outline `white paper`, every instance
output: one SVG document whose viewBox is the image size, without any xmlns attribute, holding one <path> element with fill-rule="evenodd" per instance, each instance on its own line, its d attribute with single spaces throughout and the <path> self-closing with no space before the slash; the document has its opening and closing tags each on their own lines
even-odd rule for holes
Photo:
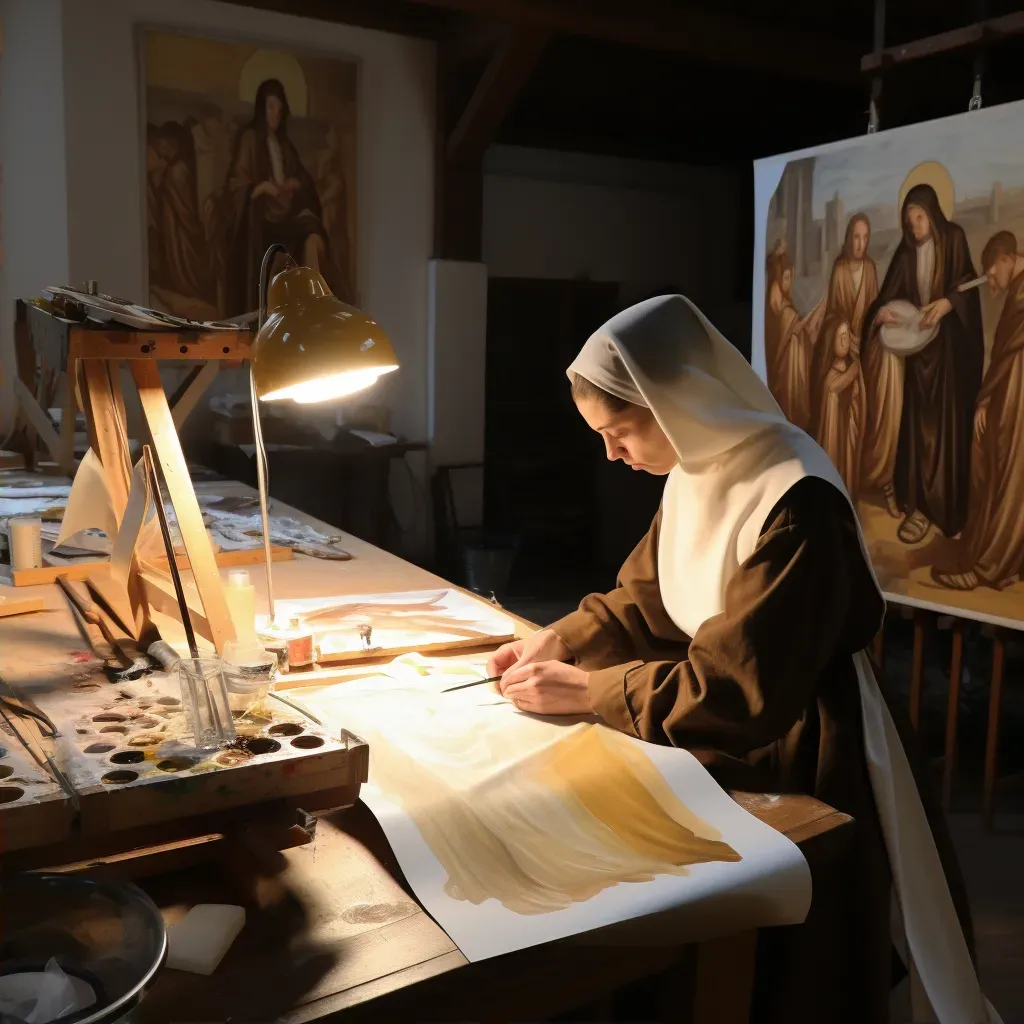
<svg viewBox="0 0 1024 1024">
<path fill-rule="evenodd" d="M 366 430 L 354 429 L 350 429 L 349 433 L 366 441 L 373 446 L 385 446 L 397 443 L 397 438 L 393 435 Z"/>
<path fill-rule="evenodd" d="M 118 520 L 99 458 L 90 447 L 76 471 L 56 544 L 60 546 L 82 531 L 88 529 L 99 529 L 112 540 L 117 534 Z"/>
<path fill-rule="evenodd" d="M 370 743 L 370 778 L 360 795 L 379 821 L 417 898 L 472 962 L 641 917 L 650 918 L 629 934 L 665 942 L 665 928 L 679 943 L 732 930 L 803 921 L 810 904 L 810 874 L 802 854 L 789 840 L 739 807 L 687 751 L 644 743 L 611 730 L 594 719 L 544 718 L 523 714 L 483 686 L 441 694 L 453 676 L 417 678 L 380 674 L 302 694 L 301 701 L 334 728 L 350 730 Z M 616 831 L 596 829 L 571 788 L 546 787 L 540 766 L 551 763 L 567 742 L 588 744 L 584 775 L 592 793 L 616 785 L 615 768 L 622 760 L 644 766 L 648 795 L 677 826 L 685 826 L 698 841 L 725 847 L 741 859 L 689 863 L 673 873 L 654 871 L 647 880 L 615 881 L 623 874 L 651 867 Z M 512 889 L 482 899 L 489 886 L 499 890 L 512 877 Z M 466 667 L 468 679 L 484 667 Z M 493 872 L 491 865 L 515 866 Z"/>
</svg>

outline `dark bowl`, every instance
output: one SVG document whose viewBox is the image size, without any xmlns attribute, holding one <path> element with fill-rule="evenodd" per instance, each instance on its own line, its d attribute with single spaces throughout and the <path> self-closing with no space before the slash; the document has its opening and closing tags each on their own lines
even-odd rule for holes
<svg viewBox="0 0 1024 1024">
<path fill-rule="evenodd" d="M 115 885 L 72 876 L 37 874 L 19 874 L 0 879 L 0 975 L 43 970 L 52 957 L 65 973 L 89 983 L 98 997 L 92 1006 L 60 1019 L 60 1024 L 105 1024 L 119 1020 L 138 1004 L 154 982 L 167 956 L 167 932 L 159 911 L 146 894 L 133 885 Z"/>
</svg>

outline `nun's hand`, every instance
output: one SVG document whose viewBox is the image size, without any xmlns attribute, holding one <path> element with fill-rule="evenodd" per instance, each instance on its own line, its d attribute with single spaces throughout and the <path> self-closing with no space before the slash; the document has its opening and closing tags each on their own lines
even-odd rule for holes
<svg viewBox="0 0 1024 1024">
<path fill-rule="evenodd" d="M 588 688 L 589 674 L 578 667 L 559 661 L 544 661 L 516 666 L 506 672 L 499 684 L 501 692 L 518 710 L 543 715 L 563 715 L 586 714 L 593 711 Z"/>
<path fill-rule="evenodd" d="M 571 660 L 573 656 L 572 652 L 556 633 L 549 629 L 543 629 L 533 634 L 525 640 L 517 640 L 503 645 L 491 654 L 487 662 L 487 676 L 503 675 L 512 668 L 536 662 L 547 661 L 562 661 Z"/>
</svg>

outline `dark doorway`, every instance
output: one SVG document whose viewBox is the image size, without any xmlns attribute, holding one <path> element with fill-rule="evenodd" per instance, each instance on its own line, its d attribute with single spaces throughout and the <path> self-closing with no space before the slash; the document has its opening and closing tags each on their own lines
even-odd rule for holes
<svg viewBox="0 0 1024 1024">
<path fill-rule="evenodd" d="M 493 278 L 489 281 L 486 387 L 485 472 L 485 522 L 489 530 L 516 535 L 519 545 L 510 588 L 517 595 L 546 598 L 578 597 L 588 589 L 612 587 L 617 567 L 645 530 L 657 506 L 660 482 L 643 480 L 620 465 L 608 466 L 600 440 L 587 428 L 571 401 L 565 370 L 589 335 L 619 309 L 619 284 L 602 282 Z"/>
</svg>

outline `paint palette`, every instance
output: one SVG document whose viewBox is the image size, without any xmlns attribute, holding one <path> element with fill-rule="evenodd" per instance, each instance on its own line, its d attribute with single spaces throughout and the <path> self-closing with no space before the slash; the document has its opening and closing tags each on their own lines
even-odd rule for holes
<svg viewBox="0 0 1024 1024">
<path fill-rule="evenodd" d="M 51 717 L 61 734 L 54 755 L 75 789 L 79 804 L 78 821 L 82 835 L 132 828 L 288 797 L 331 793 L 334 797 L 321 805 L 341 806 L 354 802 L 368 771 L 368 745 L 344 729 L 332 733 L 270 696 L 235 718 L 236 741 L 224 749 L 204 750 L 194 748 L 174 678 L 158 674 L 117 686 L 92 672 L 66 690 L 34 694 L 34 701 Z M 9 787 L 0 778 L 0 801 L 7 789 L 9 806 L 0 803 L 0 850 L 37 845 L 65 838 L 71 818 L 67 797 L 11 738 L 1 742 L 12 758 Z M 10 842 L 15 825 L 8 811 L 21 805 L 38 808 L 41 797 L 56 798 L 64 815 L 44 837 Z"/>
</svg>

